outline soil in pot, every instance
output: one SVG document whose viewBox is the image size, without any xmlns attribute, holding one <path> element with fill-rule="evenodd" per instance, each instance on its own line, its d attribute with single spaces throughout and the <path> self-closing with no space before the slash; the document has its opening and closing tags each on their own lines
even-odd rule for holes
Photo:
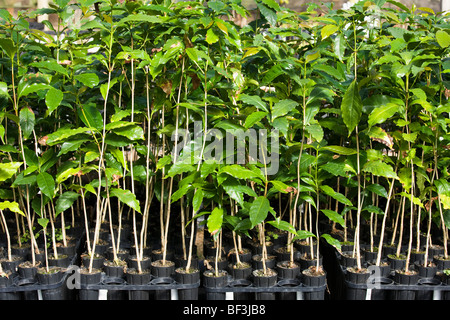
<svg viewBox="0 0 450 320">
<path fill-rule="evenodd" d="M 218 288 L 225 287 L 228 282 L 228 272 L 225 270 L 217 270 L 210 269 L 212 270 L 207 270 L 203 272 L 203 284 L 206 290 L 206 300 L 225 300 L 225 296 L 226 296 L 225 292 L 209 292 L 207 288 Z"/>
<path fill-rule="evenodd" d="M 88 268 L 84 267 L 82 267 L 79 272 L 80 272 L 80 281 L 81 285 L 88 285 L 93 284 L 91 285 L 99 284 L 101 281 L 102 271 L 99 269 L 93 269 L 90 273 Z M 99 290 L 89 289 L 80 289 L 79 292 L 79 300 L 98 300 L 99 296 Z"/>
<path fill-rule="evenodd" d="M 200 282 L 200 272 L 198 268 L 191 268 L 187 270 L 185 267 L 180 267 L 175 269 L 175 279 L 177 283 L 182 284 L 195 284 Z M 198 300 L 198 292 L 199 288 L 197 286 L 196 288 L 184 289 L 178 289 L 178 300 Z"/>
<path fill-rule="evenodd" d="M 275 270 L 270 268 L 266 268 L 266 270 L 260 269 L 253 270 L 252 275 L 254 285 L 259 288 L 263 288 L 275 286 L 277 282 L 277 278 L 278 274 Z M 275 292 L 266 292 L 263 291 L 255 293 L 255 300 L 275 300 L 276 296 Z"/>
<path fill-rule="evenodd" d="M 150 269 L 146 269 L 139 273 L 137 269 L 131 268 L 127 268 L 125 276 L 126 276 L 126 280 L 128 284 L 133 285 L 146 285 L 150 283 L 151 277 Z M 149 290 L 129 290 L 129 300 L 149 300 L 150 294 Z"/>
<path fill-rule="evenodd" d="M 347 267 L 346 269 L 345 278 L 347 282 L 355 284 L 367 284 L 367 281 L 372 273 L 366 268 L 359 269 L 355 266 L 352 267 Z M 366 300 L 367 289 L 362 289 L 347 287 L 346 290 L 346 298 L 349 300 Z"/>
<path fill-rule="evenodd" d="M 321 287 L 326 285 L 326 272 L 321 265 L 318 269 L 317 266 L 311 266 L 301 272 L 301 281 L 305 286 L 310 287 Z M 325 287 L 324 290 L 317 291 L 313 292 L 303 292 L 303 300 L 324 300 L 325 296 Z"/>
</svg>

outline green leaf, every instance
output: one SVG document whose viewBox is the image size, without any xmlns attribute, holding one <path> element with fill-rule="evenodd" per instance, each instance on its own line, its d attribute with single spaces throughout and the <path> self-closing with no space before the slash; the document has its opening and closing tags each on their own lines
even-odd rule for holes
<svg viewBox="0 0 450 320">
<path fill-rule="evenodd" d="M 372 184 L 368 186 L 367 185 L 366 189 L 376 194 L 385 198 L 388 198 L 388 194 L 385 188 L 382 186 L 378 184 Z"/>
<path fill-rule="evenodd" d="M 313 233 L 305 230 L 300 230 L 296 232 L 297 236 L 296 235 L 295 240 L 303 240 L 312 237 L 316 237 Z"/>
<path fill-rule="evenodd" d="M 61 90 L 51 87 L 48 91 L 45 98 L 45 102 L 47 106 L 49 114 L 51 115 L 53 111 L 57 109 L 57 108 L 61 103 L 63 99 L 63 93 Z"/>
<path fill-rule="evenodd" d="M 355 128 L 359 123 L 361 117 L 363 104 L 359 93 L 358 86 L 355 79 L 350 85 L 345 93 L 341 104 L 342 118 L 349 132 L 349 137 Z"/>
<path fill-rule="evenodd" d="M 109 191 L 111 196 L 116 197 L 123 203 L 138 212 L 141 213 L 140 204 L 135 195 L 129 190 L 125 190 L 117 188 L 111 188 Z"/>
<path fill-rule="evenodd" d="M 215 34 L 213 29 L 211 28 L 209 28 L 207 32 L 206 39 L 207 43 L 209 44 L 213 44 L 219 41 L 219 37 Z"/>
<path fill-rule="evenodd" d="M 260 196 L 254 200 L 249 210 L 249 214 L 250 220 L 252 224 L 252 228 L 258 224 L 264 221 L 266 218 L 270 209 L 271 209 L 269 200 L 265 197 L 264 196 Z"/>
<path fill-rule="evenodd" d="M 200 208 L 203 201 L 204 194 L 202 189 L 197 189 L 192 199 L 192 204 L 193 212 L 198 212 L 198 211 Z"/>
<path fill-rule="evenodd" d="M 325 209 L 320 210 L 327 216 L 330 220 L 339 224 L 343 227 L 345 228 L 345 221 L 343 217 L 338 213 L 336 211 Z"/>
<path fill-rule="evenodd" d="M 40 69 L 46 69 L 60 73 L 66 76 L 68 76 L 69 75 L 66 69 L 62 66 L 57 63 L 56 60 L 48 60 L 50 61 L 46 61 L 34 62 L 30 64 L 31 66 L 36 67 Z"/>
<path fill-rule="evenodd" d="M 40 226 L 45 229 L 47 226 L 49 222 L 49 219 L 45 218 L 38 218 L 38 220 L 37 221 Z"/>
<path fill-rule="evenodd" d="M 326 185 L 322 185 L 321 187 L 320 185 L 320 190 L 329 196 L 342 203 L 349 206 L 352 206 L 352 204 L 350 200 L 348 199 L 342 194 L 338 192 L 337 192 L 332 188 L 331 187 Z"/>
<path fill-rule="evenodd" d="M 96 107 L 95 104 L 89 104 L 82 106 L 77 110 L 80 118 L 80 119 L 87 127 L 97 129 L 98 131 L 102 131 L 103 125 L 103 118 L 100 112 Z"/>
<path fill-rule="evenodd" d="M 376 176 L 381 176 L 387 178 L 391 178 L 398 179 L 397 175 L 394 171 L 391 166 L 386 163 L 381 161 L 382 160 L 372 160 L 374 161 L 369 161 L 365 163 L 362 169 L 363 172 L 367 172 L 372 174 Z"/>
<path fill-rule="evenodd" d="M 339 250 L 341 250 L 341 245 L 340 241 L 332 237 L 331 235 L 327 234 L 322 234 L 321 237 L 325 239 L 327 242 L 329 244 L 335 247 Z"/>
<path fill-rule="evenodd" d="M 222 227 L 224 215 L 225 213 L 224 209 L 219 207 L 216 207 L 211 213 L 208 218 L 207 221 L 207 227 L 210 234 L 215 235 L 219 232 Z"/>
<path fill-rule="evenodd" d="M 13 41 L 11 39 L 3 38 L 1 39 L 0 40 L 0 46 L 5 52 L 9 57 L 9 58 L 14 59 L 14 56 L 18 49 L 18 47 L 14 45 Z"/>
<path fill-rule="evenodd" d="M 4 202 L 0 202 L 0 210 L 4 210 L 7 209 L 15 213 L 17 213 L 25 217 L 25 215 L 23 211 L 20 208 L 18 203 L 14 201 L 13 202 L 7 201 L 2 201 Z"/>
<path fill-rule="evenodd" d="M 272 109 L 272 120 L 276 119 L 278 117 L 283 116 L 287 114 L 295 108 L 298 104 L 297 102 L 290 99 L 284 99 L 274 104 L 274 105 Z"/>
<path fill-rule="evenodd" d="M 55 182 L 53 178 L 49 173 L 45 172 L 42 172 L 37 175 L 36 180 L 39 188 L 42 193 L 50 199 L 54 198 L 55 190 Z"/>
<path fill-rule="evenodd" d="M 52 133 L 48 135 L 47 144 L 51 146 L 53 145 L 61 142 L 68 138 L 81 133 L 86 133 L 84 132 L 89 131 L 89 128 L 85 127 L 74 128 L 76 129 L 68 128 L 63 128 L 59 129 L 53 133 Z"/>
<path fill-rule="evenodd" d="M 400 105 L 393 103 L 387 103 L 387 104 L 373 109 L 369 116 L 368 121 L 369 127 L 370 127 L 377 124 L 383 123 L 388 119 L 389 119 L 395 114 L 402 111 L 403 107 Z"/>
<path fill-rule="evenodd" d="M 254 172 L 239 165 L 235 164 L 236 165 L 231 165 L 223 167 L 220 171 L 219 173 L 225 173 L 238 179 L 252 179 L 256 177 L 258 177 Z"/>
<path fill-rule="evenodd" d="M 263 111 L 256 111 L 258 112 L 254 112 L 247 116 L 246 120 L 245 121 L 244 126 L 246 129 L 250 128 L 256 123 L 262 120 L 268 113 Z"/>
<path fill-rule="evenodd" d="M 288 222 L 284 220 L 280 220 L 282 219 L 278 217 L 273 221 L 268 221 L 267 223 L 280 230 L 289 232 L 293 234 L 297 235 L 297 232 L 295 228 Z"/>
<path fill-rule="evenodd" d="M 72 207 L 73 203 L 78 199 L 79 195 L 78 193 L 72 191 L 68 191 L 60 195 L 56 201 L 55 208 L 55 214 L 57 215 Z"/>
<path fill-rule="evenodd" d="M 0 181 L 4 181 L 12 177 L 17 171 L 23 163 L 24 162 L 11 162 L 7 163 L 0 163 Z"/>
<path fill-rule="evenodd" d="M 168 177 L 172 177 L 186 172 L 191 172 L 195 170 L 195 167 L 189 164 L 181 162 L 175 162 L 171 167 L 168 172 L 166 176 Z"/>
<path fill-rule="evenodd" d="M 35 115 L 33 111 L 29 107 L 25 107 L 21 109 L 19 114 L 20 124 L 22 130 L 23 136 L 24 139 L 28 139 L 28 138 L 32 133 L 34 129 L 35 123 Z"/>
<path fill-rule="evenodd" d="M 46 90 L 52 88 L 52 87 L 46 84 L 42 83 L 34 83 L 28 84 L 30 83 L 25 83 L 24 85 L 19 87 L 18 93 L 18 97 L 20 98 L 39 91 Z"/>
<path fill-rule="evenodd" d="M 446 48 L 450 46 L 450 35 L 446 32 L 442 30 L 438 30 L 436 33 L 436 39 L 438 43 L 442 48 Z"/>
<path fill-rule="evenodd" d="M 337 25 L 331 24 L 329 24 L 325 26 L 321 29 L 321 34 L 322 40 L 326 39 L 327 38 L 335 33 L 339 30 L 339 27 Z"/>
<path fill-rule="evenodd" d="M 356 150 L 350 148 L 339 146 L 325 146 L 320 149 L 322 150 L 327 150 L 333 152 L 337 154 L 344 155 L 351 155 L 356 154 Z"/>
<path fill-rule="evenodd" d="M 143 129 L 141 126 L 135 125 L 129 125 L 129 126 L 117 128 L 111 131 L 117 134 L 126 137 L 131 140 L 139 140 L 144 139 L 144 134 Z"/>
<path fill-rule="evenodd" d="M 74 77 L 74 79 L 80 82 L 84 85 L 90 88 L 92 88 L 98 85 L 99 81 L 97 74 L 93 73 L 84 73 L 80 74 L 76 74 Z"/>
<path fill-rule="evenodd" d="M 266 112 L 270 112 L 269 111 L 266 104 L 259 96 L 255 95 L 252 96 L 244 94 L 240 94 L 239 96 L 239 100 L 244 102 L 244 103 L 252 105 L 256 107 L 257 109 L 262 110 Z"/>
<path fill-rule="evenodd" d="M 261 14 L 267 21 L 270 25 L 275 26 L 275 25 L 277 21 L 277 16 L 276 12 L 263 4 L 258 2 L 257 5 L 258 8 Z"/>
</svg>

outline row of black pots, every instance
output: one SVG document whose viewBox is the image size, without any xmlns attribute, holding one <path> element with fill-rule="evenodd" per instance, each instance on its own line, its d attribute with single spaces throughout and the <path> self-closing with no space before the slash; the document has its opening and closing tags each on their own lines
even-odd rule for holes
<svg viewBox="0 0 450 320">
<path fill-rule="evenodd" d="M 279 283 L 284 282 L 288 285 L 295 286 L 299 286 L 300 282 L 285 282 L 285 280 L 300 280 L 304 286 L 313 287 L 323 287 L 326 283 L 326 271 L 319 274 L 313 273 L 313 267 L 300 271 L 300 266 L 296 263 L 292 264 L 288 261 L 277 263 L 276 269 L 268 268 L 264 271 L 264 269 L 252 269 L 248 263 L 246 267 L 236 268 L 231 268 L 230 271 L 224 270 L 206 270 L 203 274 L 203 284 L 206 289 L 206 300 L 226 300 L 226 290 L 219 291 L 215 290 L 209 290 L 207 289 L 222 288 L 229 286 L 242 287 L 252 285 L 257 288 L 262 288 L 256 292 L 243 290 L 234 292 L 233 297 L 234 300 L 273 300 L 279 299 L 284 300 L 297 300 L 297 292 L 278 292 L 266 291 L 263 289 L 273 287 Z M 322 291 L 308 292 L 303 293 L 303 300 L 324 300 L 325 296 L 325 290 Z"/>
</svg>

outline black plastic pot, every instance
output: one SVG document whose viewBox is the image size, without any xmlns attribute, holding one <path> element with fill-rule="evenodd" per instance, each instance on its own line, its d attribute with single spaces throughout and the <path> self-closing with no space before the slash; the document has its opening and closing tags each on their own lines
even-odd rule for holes
<svg viewBox="0 0 450 320">
<path fill-rule="evenodd" d="M 299 240 L 295 242 L 294 245 L 298 250 L 300 253 L 300 255 L 309 254 L 310 254 L 311 250 L 311 245 L 307 243 L 303 240 Z M 317 252 L 317 244 L 315 241 L 312 246 L 313 246 L 313 251 L 314 253 Z"/>
<path fill-rule="evenodd" d="M 138 273 L 135 268 L 127 269 L 126 275 L 126 280 L 129 284 L 134 285 L 148 285 L 151 279 L 151 274 L 149 269 L 143 270 L 142 273 Z M 149 300 L 150 295 L 148 290 L 129 290 L 129 300 Z"/>
<path fill-rule="evenodd" d="M 371 274 L 368 269 L 363 268 L 363 269 L 358 271 L 356 267 L 348 267 L 345 271 L 345 277 L 346 281 L 352 284 L 366 284 Z M 346 292 L 346 298 L 349 300 L 365 300 L 366 298 L 367 290 L 365 289 L 351 288 L 353 287 L 348 286 Z"/>
<path fill-rule="evenodd" d="M 352 267 L 357 265 L 357 254 L 353 255 L 353 252 L 351 251 L 344 251 L 340 256 L 340 262 L 341 266 L 346 267 Z M 364 254 L 362 254 L 360 255 L 361 265 L 364 261 Z"/>
<path fill-rule="evenodd" d="M 19 256 L 23 258 L 23 260 L 27 260 L 28 258 L 28 256 L 31 252 L 31 248 L 29 244 L 25 245 L 22 245 L 20 248 L 17 244 L 17 246 L 13 246 L 11 247 L 11 251 L 12 255 L 17 256 Z"/>
<path fill-rule="evenodd" d="M 261 259 L 261 255 L 259 254 L 257 254 L 252 256 L 252 268 L 255 270 L 264 268 L 263 267 L 263 263 Z M 276 266 L 276 257 L 273 255 L 268 255 L 268 256 L 265 262 L 267 268 L 274 269 Z"/>
<path fill-rule="evenodd" d="M 280 280 L 291 279 L 297 279 L 300 274 L 300 267 L 299 263 L 295 262 L 291 263 L 290 261 L 281 261 L 276 264 L 276 270 L 278 274 L 278 276 Z M 296 300 L 296 293 L 294 292 L 280 292 L 277 297 L 281 300 Z"/>
<path fill-rule="evenodd" d="M 300 264 L 300 270 L 302 271 L 307 269 L 312 266 L 316 266 L 317 264 L 317 259 L 315 258 L 310 258 L 312 257 L 308 254 L 303 254 L 305 255 L 300 256 L 298 260 L 298 261 Z M 323 257 L 321 253 L 319 256 L 319 265 L 322 265 L 323 263 Z"/>
<path fill-rule="evenodd" d="M 277 279 L 277 275 L 278 275 L 276 271 L 272 269 L 267 269 L 268 274 L 264 274 L 263 269 L 257 269 L 252 272 L 253 283 L 255 287 L 262 288 L 272 287 L 276 285 Z M 275 300 L 276 296 L 275 292 L 255 292 L 255 300 Z"/>
<path fill-rule="evenodd" d="M 5 259 L 1 261 L 3 271 L 10 271 L 13 277 L 14 276 L 17 274 L 19 264 L 24 261 L 24 258 L 22 256 L 18 256 L 12 255 L 11 258 L 11 260 Z"/>
<path fill-rule="evenodd" d="M 105 258 L 104 256 L 99 254 L 95 254 L 92 260 L 92 268 L 95 269 L 102 269 L 104 264 Z M 89 268 L 91 258 L 92 257 L 87 254 L 86 255 L 82 255 L 81 260 L 82 258 L 82 266 Z"/>
<path fill-rule="evenodd" d="M 101 282 L 101 278 L 102 274 L 100 269 L 93 269 L 91 273 L 89 273 L 87 269 L 83 268 L 80 271 L 80 284 L 83 285 L 93 285 L 98 284 Z M 99 296 L 99 290 L 85 289 L 80 289 L 79 292 L 79 300 L 98 300 Z"/>
<path fill-rule="evenodd" d="M 13 276 L 12 272 L 8 270 L 9 271 L 5 271 L 5 272 L 7 276 L 0 276 L 0 288 L 7 288 L 12 286 L 13 284 Z M 20 293 L 16 292 L 13 290 L 10 292 L 0 292 L 0 300 L 21 300 L 21 298 Z"/>
<path fill-rule="evenodd" d="M 107 278 L 103 281 L 107 284 L 123 284 L 125 276 L 126 261 L 120 260 L 124 263 L 122 265 L 118 265 L 110 264 L 109 261 L 105 261 L 103 267 L 106 277 Z M 122 290 L 108 290 L 107 295 L 107 300 L 125 300 L 126 296 L 125 295 L 126 291 Z"/>
<path fill-rule="evenodd" d="M 450 269 L 450 256 L 447 260 L 444 255 L 445 254 L 437 254 L 439 255 L 434 255 L 433 258 L 434 263 L 436 264 L 437 270 L 441 271 L 443 270 Z"/>
<path fill-rule="evenodd" d="M 49 267 L 49 272 L 47 272 L 45 268 L 39 268 L 36 275 L 39 284 L 46 285 L 55 285 L 60 283 L 61 285 L 53 289 L 42 290 L 42 300 L 65 300 L 66 297 L 63 279 L 64 275 L 61 268 L 56 266 L 51 266 L 53 267 Z"/>
<path fill-rule="evenodd" d="M 152 258 L 150 256 L 146 256 L 144 255 L 142 259 L 140 261 L 141 270 L 143 270 L 150 269 L 151 267 Z M 138 261 L 136 255 L 130 255 L 127 260 L 129 268 L 138 270 Z"/>
<path fill-rule="evenodd" d="M 53 266 L 62 268 L 66 268 L 69 267 L 71 261 L 70 260 L 69 256 L 68 256 L 64 254 L 58 254 L 58 257 L 50 256 L 48 259 L 49 266 Z"/>
<path fill-rule="evenodd" d="M 162 260 L 158 260 L 151 263 L 151 274 L 156 278 L 173 278 L 175 271 L 175 263 L 172 261 L 166 260 L 164 266 Z M 154 295 L 155 300 L 171 300 L 171 290 L 155 290 Z M 161 285 L 165 283 L 170 284 L 169 282 L 160 282 Z"/>
<path fill-rule="evenodd" d="M 231 264 L 229 267 L 229 272 L 232 278 L 233 278 L 233 282 L 234 286 L 241 286 L 241 284 L 247 285 L 252 283 L 250 281 L 252 270 L 251 263 L 245 262 L 238 266 L 235 264 Z M 246 292 L 235 292 L 234 295 L 234 300 L 248 300 L 250 299 L 250 295 Z M 242 282 L 245 281 L 247 282 Z"/>
<path fill-rule="evenodd" d="M 391 271 L 400 270 L 406 267 L 406 257 L 402 256 L 404 255 L 398 256 L 395 255 L 395 254 L 391 254 L 387 256 L 387 259 L 391 267 Z"/>
<path fill-rule="evenodd" d="M 419 278 L 434 278 L 438 270 L 436 264 L 432 263 L 425 266 L 422 261 L 416 261 L 414 264 L 415 270 L 417 270 L 419 274 Z"/>
<path fill-rule="evenodd" d="M 218 288 L 225 287 L 227 284 L 228 275 L 227 271 L 223 270 L 218 270 L 218 277 L 214 270 L 206 270 L 203 274 L 203 284 L 205 288 Z M 222 292 L 210 292 L 206 291 L 206 300 L 225 300 L 226 293 Z"/>
<path fill-rule="evenodd" d="M 302 271 L 301 280 L 304 286 L 311 287 L 323 287 L 326 283 L 326 272 L 324 271 L 320 274 L 315 274 L 312 269 L 313 267 L 307 269 Z M 325 296 L 325 289 L 314 292 L 303 292 L 303 300 L 324 300 Z"/>
<path fill-rule="evenodd" d="M 245 248 L 244 247 L 243 252 L 238 254 L 239 256 L 240 262 L 251 262 L 252 253 L 250 249 Z M 228 254 L 230 262 L 233 264 L 237 262 L 236 254 L 234 248 L 231 250 L 230 250 Z"/>
<path fill-rule="evenodd" d="M 194 284 L 200 282 L 200 271 L 196 268 L 191 268 L 188 273 L 184 267 L 179 268 L 175 269 L 175 279 L 177 283 L 182 284 Z M 178 289 L 178 300 L 198 300 L 198 288 L 194 288 L 190 289 Z"/>
<path fill-rule="evenodd" d="M 419 278 L 418 272 L 416 271 L 411 271 L 409 275 L 404 273 L 400 270 L 396 270 L 394 276 L 394 280 L 397 284 L 404 285 L 417 285 Z M 416 292 L 417 291 L 411 290 L 395 290 L 393 291 L 392 292 L 392 300 L 415 300 Z"/>
</svg>

